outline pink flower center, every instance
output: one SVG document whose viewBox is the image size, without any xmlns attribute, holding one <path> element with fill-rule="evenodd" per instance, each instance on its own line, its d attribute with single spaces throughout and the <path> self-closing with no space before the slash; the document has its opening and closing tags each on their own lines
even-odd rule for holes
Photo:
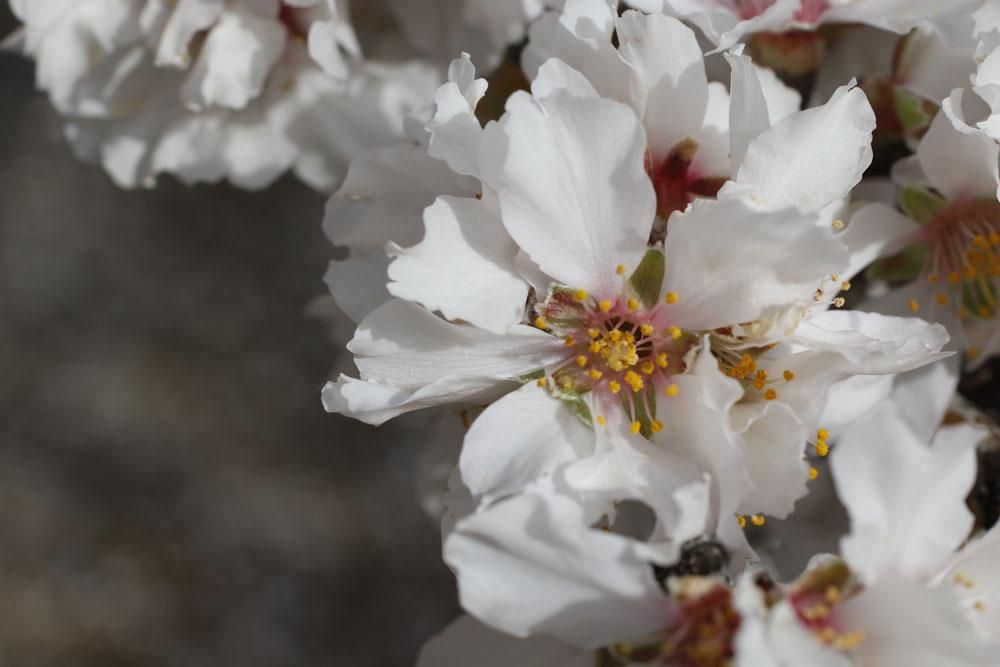
<svg viewBox="0 0 1000 667">
<path fill-rule="evenodd" d="M 795 21 L 810 24 L 818 23 L 822 15 L 829 7 L 827 0 L 803 0 L 802 5 L 795 15 Z M 733 0 L 735 4 L 734 11 L 744 20 L 751 19 L 763 13 L 775 4 L 776 0 Z"/>
<path fill-rule="evenodd" d="M 663 161 L 656 165 L 650 165 L 648 170 L 657 196 L 657 215 L 665 221 L 674 211 L 683 211 L 696 198 L 715 198 L 726 181 L 726 177 L 705 177 L 692 164 L 698 148 L 697 142 L 687 139 L 677 144 Z"/>
</svg>

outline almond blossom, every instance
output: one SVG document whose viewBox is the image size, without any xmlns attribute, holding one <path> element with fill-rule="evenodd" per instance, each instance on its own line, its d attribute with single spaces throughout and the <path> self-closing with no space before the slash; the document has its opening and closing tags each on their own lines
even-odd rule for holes
<svg viewBox="0 0 1000 667">
<path fill-rule="evenodd" d="M 434 49 L 475 50 L 484 62 L 496 63 L 509 41 L 516 41 L 532 16 L 541 10 L 540 0 L 425 2 L 349 3 L 345 0 L 187 0 L 177 3 L 160 0 L 12 0 L 12 10 L 25 26 L 6 42 L 35 59 L 37 84 L 67 120 L 66 133 L 80 159 L 100 163 L 120 187 L 151 187 L 159 173 L 173 173 L 186 183 L 226 180 L 245 188 L 262 188 L 290 169 L 314 189 L 331 190 L 339 184 L 349 161 L 365 150 L 402 141 L 404 116 L 430 102 L 439 80 L 438 68 L 445 62 Z M 408 30 L 394 38 L 366 27 L 393 20 Z M 437 37 L 425 29 L 436 24 Z M 420 37 L 417 44 L 402 37 Z"/>
</svg>

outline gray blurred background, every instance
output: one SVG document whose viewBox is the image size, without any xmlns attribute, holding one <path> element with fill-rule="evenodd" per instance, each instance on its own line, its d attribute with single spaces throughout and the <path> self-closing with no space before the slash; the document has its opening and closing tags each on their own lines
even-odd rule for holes
<svg viewBox="0 0 1000 667">
<path fill-rule="evenodd" d="M 321 280 L 332 251 L 319 229 L 324 198 L 289 178 L 263 193 L 246 193 L 225 186 L 185 188 L 165 177 L 155 191 L 119 191 L 99 169 L 77 163 L 62 137 L 59 122 L 33 84 L 32 64 L 12 54 L 0 54 L 0 548 L 0 662 L 7 667 L 156 665 L 210 666 L 410 665 L 420 644 L 457 614 L 452 576 L 441 563 L 438 526 L 416 502 L 423 451 L 405 422 L 375 430 L 323 412 L 318 394 L 338 353 L 323 323 L 304 314 L 308 303 L 325 289 Z M 5 3 L 1 3 L 0 35 L 16 27 Z"/>
</svg>

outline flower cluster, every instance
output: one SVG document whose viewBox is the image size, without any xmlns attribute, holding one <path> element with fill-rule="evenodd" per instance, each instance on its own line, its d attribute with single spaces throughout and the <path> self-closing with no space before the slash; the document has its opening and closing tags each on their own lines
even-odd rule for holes
<svg viewBox="0 0 1000 667">
<path fill-rule="evenodd" d="M 922 3 L 887 0 L 636 1 L 633 10 L 600 0 L 569 0 L 533 21 L 521 57 L 529 88 L 510 94 L 501 117 L 483 125 L 476 110 L 487 89 L 468 53 L 454 61 L 431 109 L 411 118 L 411 141 L 360 156 L 328 205 L 324 229 L 349 255 L 332 263 L 326 278 L 336 302 L 359 325 L 348 347 L 357 368 L 323 388 L 326 410 L 376 424 L 421 409 L 450 420 L 457 405 L 466 426 L 442 521 L 444 558 L 456 575 L 464 616 L 426 646 L 419 664 L 436 665 L 1000 665 L 1000 530 L 975 517 L 966 505 L 987 431 L 946 416 L 960 375 L 1000 350 L 997 297 L 1000 274 L 1000 154 L 995 50 L 1000 44 L 1000 12 L 993 2 Z M 754 536 L 769 519 L 786 519 L 827 470 L 851 519 L 838 555 L 820 554 L 788 582 L 767 565 L 775 558 Z M 883 166 L 893 179 L 866 178 L 887 146 L 913 154 Z"/>
</svg>

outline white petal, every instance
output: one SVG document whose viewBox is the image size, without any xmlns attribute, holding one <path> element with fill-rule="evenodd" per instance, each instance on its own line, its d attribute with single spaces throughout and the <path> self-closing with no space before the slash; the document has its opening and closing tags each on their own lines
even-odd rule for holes
<svg viewBox="0 0 1000 667">
<path fill-rule="evenodd" d="M 435 113 L 426 128 L 431 134 L 428 152 L 431 156 L 445 161 L 457 173 L 472 176 L 478 176 L 479 147 L 482 135 L 482 129 L 475 115 L 476 107 L 487 90 L 487 82 L 483 79 L 475 79 L 475 69 L 468 54 L 463 54 L 463 58 L 453 61 L 449 70 L 449 81 L 440 87 L 435 96 Z"/>
<path fill-rule="evenodd" d="M 986 636 L 995 641 L 1000 641 L 1000 573 L 995 566 L 1000 560 L 1000 524 L 981 537 L 971 541 L 957 554 L 938 578 L 944 585 L 950 585 L 957 596 L 961 599 L 972 622 Z M 956 582 L 956 574 L 960 578 Z"/>
<path fill-rule="evenodd" d="M 682 328 L 705 330 L 758 320 L 773 309 L 808 300 L 826 274 L 841 271 L 846 264 L 846 252 L 828 231 L 818 227 L 814 216 L 792 209 L 770 212 L 752 210 L 739 200 L 698 200 L 684 214 L 672 216 L 668 226 L 664 291 L 676 292 L 679 299 L 671 315 Z"/>
<path fill-rule="evenodd" d="M 708 85 L 702 53 L 692 30 L 675 19 L 660 15 L 645 15 L 635 11 L 628 11 L 618 21 L 619 52 L 635 73 L 637 91 L 633 96 L 644 119 L 650 150 L 654 160 L 664 158 L 676 144 L 688 138 L 697 139 L 703 126 L 708 100 Z"/>
<path fill-rule="evenodd" d="M 396 297 L 416 302 L 433 311 L 439 311 L 449 320 L 460 320 L 495 333 L 503 333 L 523 319 L 529 286 L 516 274 L 514 260 L 518 250 L 501 223 L 480 200 L 441 197 L 424 212 L 425 238 L 412 248 L 394 250 L 396 258 L 389 267 L 389 291 Z"/>
<path fill-rule="evenodd" d="M 547 391 L 531 382 L 493 404 L 477 418 L 467 433 L 459 464 L 463 481 L 474 494 L 486 501 L 519 490 L 530 483 L 547 476 L 558 466 L 592 454 L 594 450 L 594 434 L 565 403 L 549 395 Z"/>
<path fill-rule="evenodd" d="M 875 114 L 861 89 L 846 86 L 839 89 L 826 105 L 792 114 L 751 142 L 736 177 L 738 186 L 734 190 L 746 192 L 758 206 L 771 209 L 793 206 L 816 211 L 846 196 L 859 181 L 872 160 L 871 137 L 875 127 Z"/>
<path fill-rule="evenodd" d="M 976 476 L 975 446 L 982 434 L 968 426 L 937 441 L 931 447 L 918 440 L 898 413 L 887 407 L 862 420 L 846 433 L 837 444 L 832 456 L 832 468 L 839 497 L 847 507 L 851 518 L 851 534 L 842 540 L 842 552 L 854 570 L 870 583 L 888 571 L 905 576 L 929 576 L 941 568 L 951 555 L 968 537 L 974 519 L 964 502 Z"/>
<path fill-rule="evenodd" d="M 780 519 L 787 517 L 794 509 L 796 501 L 806 495 L 809 466 L 805 461 L 804 450 L 809 434 L 790 407 L 784 404 L 772 401 L 766 404 L 764 412 L 742 435 L 746 442 L 746 453 L 745 458 L 748 476 L 753 487 L 743 500 L 739 513 L 744 514 L 765 514 Z"/>
<path fill-rule="evenodd" d="M 561 340 L 530 327 L 518 326 L 505 335 L 494 334 L 472 326 L 449 323 L 417 305 L 392 299 L 362 321 L 354 338 L 348 346 L 364 379 L 385 383 L 399 388 L 414 390 L 446 377 L 513 379 L 565 358 L 566 352 Z"/>
<path fill-rule="evenodd" d="M 537 75 L 531 83 L 531 93 L 537 99 L 543 99 L 549 97 L 559 90 L 564 90 L 575 96 L 582 97 L 599 97 L 598 93 L 587 79 L 578 71 L 564 62 L 553 57 L 540 67 Z"/>
<path fill-rule="evenodd" d="M 542 636 L 521 639 L 497 631 L 468 616 L 461 616 L 422 648 L 416 667 L 456 667 L 473 664 L 479 667 L 585 667 L 593 667 L 595 658 L 593 652 L 577 648 L 558 640 Z"/>
<path fill-rule="evenodd" d="M 583 99 L 560 91 L 544 100 L 544 107 L 523 93 L 510 97 L 507 114 L 499 125 L 493 125 L 485 132 L 482 172 L 484 181 L 497 191 L 505 226 L 512 237 L 547 274 L 566 285 L 587 290 L 597 298 L 612 298 L 621 291 L 621 277 L 615 273 L 619 263 L 630 269 L 637 266 L 645 252 L 655 208 L 655 195 L 644 168 L 645 134 L 630 108 L 607 99 Z"/>
<path fill-rule="evenodd" d="M 386 287 L 387 279 L 388 258 L 383 252 L 375 251 L 365 254 L 331 262 L 324 279 L 337 305 L 349 317 L 355 322 L 361 322 L 365 317 L 391 298 Z"/>
<path fill-rule="evenodd" d="M 850 252 L 850 266 L 841 276 L 848 281 L 877 259 L 889 256 L 901 250 L 914 241 L 920 228 L 917 224 L 891 207 L 881 203 L 873 203 L 863 207 L 852 217 L 849 225 L 840 238 L 847 245 Z"/>
<path fill-rule="evenodd" d="M 409 145 L 399 145 L 388 148 L 378 149 L 362 155 L 352 162 L 344 183 L 327 204 L 323 225 L 327 235 L 335 245 L 382 250 L 389 240 L 402 245 L 413 245 L 419 241 L 423 232 L 422 213 L 439 195 L 471 196 L 479 192 L 479 185 L 472 179 L 457 175 L 444 163 L 428 156 L 422 147 Z"/>
<path fill-rule="evenodd" d="M 189 44 L 196 34 L 211 27 L 223 12 L 225 5 L 224 0 L 179 0 L 161 34 L 157 46 L 155 62 L 157 66 L 172 66 L 186 68 L 190 62 Z"/>
<path fill-rule="evenodd" d="M 935 118 L 920 144 L 917 153 L 920 165 L 933 186 L 949 199 L 978 198 L 996 198 L 1000 177 L 998 173 L 998 158 L 1000 151 L 996 142 L 984 132 L 970 128 L 954 116 L 943 110 Z M 952 104 L 950 99 L 944 105 Z"/>
<path fill-rule="evenodd" d="M 573 501 L 548 492 L 519 495 L 459 522 L 443 546 L 445 561 L 457 574 L 462 607 L 483 621 L 499 629 L 521 637 L 545 633 L 584 648 L 595 649 L 613 643 L 638 639 L 669 624 L 672 605 L 654 580 L 651 566 L 635 555 L 630 539 L 586 527 L 579 507 Z"/>
</svg>

